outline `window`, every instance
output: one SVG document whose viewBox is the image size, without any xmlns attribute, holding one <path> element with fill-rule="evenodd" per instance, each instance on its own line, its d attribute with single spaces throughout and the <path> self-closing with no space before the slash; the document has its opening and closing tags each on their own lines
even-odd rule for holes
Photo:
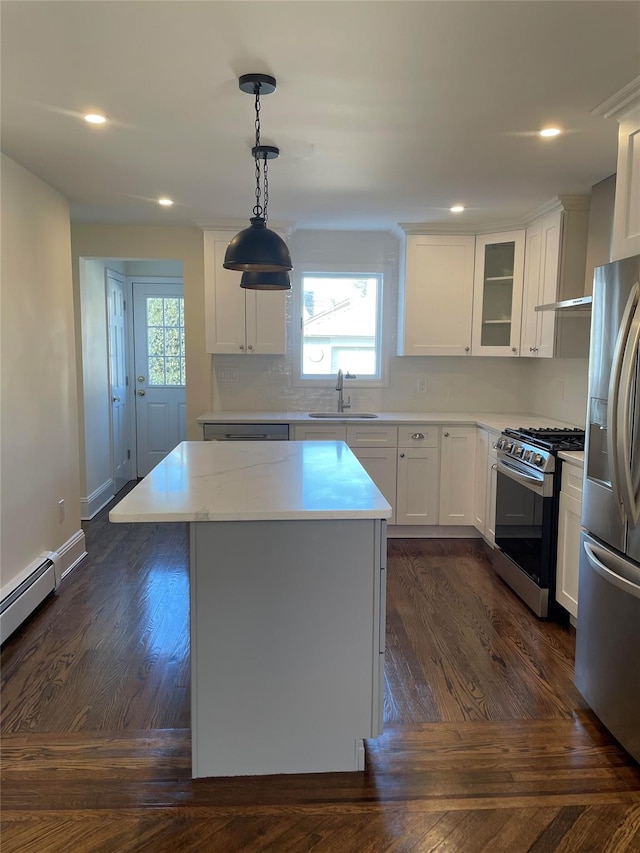
<svg viewBox="0 0 640 853">
<path fill-rule="evenodd" d="M 182 297 L 147 297 L 146 302 L 147 347 L 148 359 L 148 384 L 155 386 L 185 386 L 185 347 L 184 324 L 184 301 Z"/>
<path fill-rule="evenodd" d="M 380 381 L 382 377 L 381 329 L 382 325 L 382 275 L 378 273 L 330 273 L 302 272 L 301 277 L 301 309 L 300 376 L 301 380 L 326 379 L 334 377 L 339 368 L 356 376 L 358 380 Z"/>
</svg>

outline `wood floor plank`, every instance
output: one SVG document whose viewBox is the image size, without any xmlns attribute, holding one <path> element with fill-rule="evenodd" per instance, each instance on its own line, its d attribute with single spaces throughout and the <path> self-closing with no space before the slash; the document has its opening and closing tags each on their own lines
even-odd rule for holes
<svg viewBox="0 0 640 853">
<path fill-rule="evenodd" d="M 385 730 L 381 737 L 367 742 L 366 772 L 191 780 L 190 773 L 188 601 L 188 539 L 185 525 L 109 525 L 106 510 L 85 526 L 91 556 L 2 648 L 2 853 L 161 851 L 306 853 L 404 853 L 430 851 L 536 853 L 638 853 L 640 849 L 640 769 L 586 707 L 573 685 L 574 630 L 568 625 L 539 622 L 491 571 L 481 544 L 467 540 L 393 540 L 389 542 Z"/>
</svg>

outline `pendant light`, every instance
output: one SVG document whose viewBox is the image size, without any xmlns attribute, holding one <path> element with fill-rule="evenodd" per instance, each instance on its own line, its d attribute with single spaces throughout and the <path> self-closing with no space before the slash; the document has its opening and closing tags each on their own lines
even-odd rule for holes
<svg viewBox="0 0 640 853">
<path fill-rule="evenodd" d="M 291 289 L 290 278 L 288 272 L 243 272 L 241 279 L 240 286 L 245 289 L 262 290 L 287 290 Z"/>
<path fill-rule="evenodd" d="M 246 74 L 239 77 L 239 88 L 246 93 L 253 94 L 255 99 L 255 145 L 252 149 L 255 165 L 256 188 L 255 193 L 256 201 L 249 227 L 238 233 L 230 242 L 227 248 L 223 265 L 227 269 L 239 270 L 245 273 L 285 273 L 293 268 L 288 247 L 279 235 L 267 228 L 268 186 L 268 160 L 278 158 L 279 148 L 260 144 L 260 95 L 275 92 L 276 84 L 275 78 L 264 74 Z M 283 278 L 277 284 L 274 279 L 270 285 L 263 275 L 260 282 L 252 277 L 240 285 L 251 289 L 286 289 Z M 263 195 L 264 204 L 260 203 Z M 261 176 L 263 185 L 261 189 Z"/>
</svg>

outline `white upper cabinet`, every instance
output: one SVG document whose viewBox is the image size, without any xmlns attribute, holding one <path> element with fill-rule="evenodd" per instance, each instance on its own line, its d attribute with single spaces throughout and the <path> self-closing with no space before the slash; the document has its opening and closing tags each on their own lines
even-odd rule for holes
<svg viewBox="0 0 640 853">
<path fill-rule="evenodd" d="M 472 355 L 505 356 L 518 356 L 520 348 L 520 331 L 524 268 L 525 240 L 525 230 L 476 236 L 476 245 L 472 345 Z"/>
<path fill-rule="evenodd" d="M 537 219 L 527 228 L 520 355 L 530 357 L 552 357 L 556 355 L 575 357 L 587 355 L 589 314 L 580 316 L 575 313 L 560 313 L 555 310 L 536 311 L 535 307 L 584 296 L 586 253 L 589 222 L 589 196 L 560 197 L 562 207 Z"/>
<path fill-rule="evenodd" d="M 285 292 L 246 290 L 240 287 L 241 272 L 224 269 L 223 262 L 227 246 L 233 234 L 227 231 L 205 231 L 204 236 L 205 260 L 204 264 L 205 292 L 206 351 L 210 353 L 227 354 L 257 354 L 280 355 L 286 353 L 285 314 Z"/>
<path fill-rule="evenodd" d="M 474 236 L 446 235 L 408 235 L 407 240 L 404 290 L 401 295 L 400 316 L 399 355 L 470 355 L 473 295 L 474 254 L 475 240 Z"/>
<path fill-rule="evenodd" d="M 613 229 L 612 252 L 612 261 L 640 254 L 640 93 L 633 108 L 619 117 L 618 165 L 617 170 L 615 207 Z"/>
</svg>

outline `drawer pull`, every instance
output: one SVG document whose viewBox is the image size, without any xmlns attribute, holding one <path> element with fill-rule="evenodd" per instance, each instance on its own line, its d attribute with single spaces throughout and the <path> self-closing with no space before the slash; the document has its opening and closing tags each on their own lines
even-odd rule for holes
<svg viewBox="0 0 640 853">
<path fill-rule="evenodd" d="M 424 438 L 424 434 L 419 432 L 418 432 L 411 434 L 411 438 L 414 440 L 423 440 Z"/>
</svg>

